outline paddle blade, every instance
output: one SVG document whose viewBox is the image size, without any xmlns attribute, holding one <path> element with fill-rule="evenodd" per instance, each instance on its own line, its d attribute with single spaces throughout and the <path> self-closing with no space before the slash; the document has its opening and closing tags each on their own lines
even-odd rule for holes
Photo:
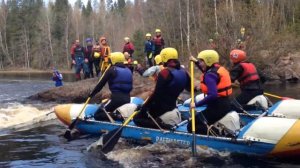
<svg viewBox="0 0 300 168">
<path fill-rule="evenodd" d="M 120 127 L 120 128 L 115 129 L 100 137 L 100 138 L 97 143 L 98 145 L 102 146 L 101 150 L 103 153 L 107 153 L 113 150 L 114 146 L 116 145 L 118 141 L 121 136 L 123 128 L 124 127 Z"/>
<path fill-rule="evenodd" d="M 69 142 L 72 138 L 70 128 L 69 130 L 68 128 L 64 134 L 64 138 L 68 140 Z"/>
</svg>

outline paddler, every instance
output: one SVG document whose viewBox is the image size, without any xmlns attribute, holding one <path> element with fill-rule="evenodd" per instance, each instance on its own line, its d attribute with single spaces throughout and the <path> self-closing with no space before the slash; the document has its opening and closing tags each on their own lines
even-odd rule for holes
<svg viewBox="0 0 300 168">
<path fill-rule="evenodd" d="M 176 102 L 179 95 L 184 89 L 190 90 L 190 78 L 186 71 L 181 67 L 178 58 L 178 54 L 176 48 L 166 48 L 161 51 L 160 55 L 165 68 L 160 71 L 158 75 L 155 88 L 152 94 L 145 103 L 142 107 L 140 111 L 134 118 L 134 123 L 139 126 L 153 128 L 158 128 L 157 123 L 161 128 L 170 129 L 175 125 L 181 122 L 181 117 L 179 112 L 176 107 Z"/>
<path fill-rule="evenodd" d="M 117 108 L 125 104 L 130 102 L 130 93 L 132 89 L 133 80 L 131 71 L 124 65 L 125 58 L 123 53 L 119 52 L 113 52 L 115 53 L 111 53 L 110 60 L 112 66 L 107 70 L 102 79 L 97 85 L 93 92 L 90 95 L 90 97 L 94 97 L 99 91 L 101 91 L 105 84 L 108 83 L 110 91 L 111 91 L 111 97 L 109 103 L 104 106 L 104 110 L 108 112 L 112 112 Z M 108 120 L 107 114 L 105 114 L 105 113 L 101 107 L 100 107 L 95 114 L 94 117 L 97 120 Z M 115 119 L 116 120 L 122 118 L 118 118 L 121 116 L 113 115 L 116 113 L 110 113 L 111 117 Z"/>
<path fill-rule="evenodd" d="M 231 109 L 229 97 L 232 93 L 231 82 L 229 73 L 224 67 L 219 64 L 219 54 L 214 50 L 204 50 L 199 53 L 197 59 L 192 56 L 190 59 L 195 62 L 198 67 L 199 67 L 203 74 L 201 75 L 200 82 L 201 82 L 200 87 L 203 93 L 207 95 L 204 99 L 198 102 L 192 103 L 190 105 L 191 107 L 207 105 L 206 109 L 196 115 L 195 121 L 196 125 L 196 130 L 195 130 L 197 134 L 207 134 L 208 127 L 225 116 Z M 191 122 L 189 122 L 187 128 L 189 132 L 192 132 L 191 126 Z"/>
<path fill-rule="evenodd" d="M 235 49 L 230 52 L 230 59 L 233 64 L 233 66 L 230 71 L 230 75 L 231 81 L 232 82 L 238 81 L 241 91 L 241 93 L 234 99 L 242 106 L 247 109 L 251 108 L 251 106 L 247 106 L 247 104 L 250 100 L 259 95 L 262 95 L 264 91 L 261 83 L 259 74 L 254 64 L 247 61 L 245 60 L 247 59 L 246 52 L 245 52 L 241 50 Z M 239 110 L 233 101 L 233 107 L 237 112 L 241 112 L 241 108 Z"/>
</svg>

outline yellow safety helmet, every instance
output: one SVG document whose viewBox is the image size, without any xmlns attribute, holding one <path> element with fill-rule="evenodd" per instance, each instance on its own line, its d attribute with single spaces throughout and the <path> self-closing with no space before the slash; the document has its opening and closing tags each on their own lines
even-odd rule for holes
<svg viewBox="0 0 300 168">
<path fill-rule="evenodd" d="M 165 49 L 161 50 L 160 54 L 162 61 L 162 62 L 166 62 L 171 59 L 178 59 L 178 53 L 176 49 L 174 48 L 163 48 Z"/>
<path fill-rule="evenodd" d="M 160 55 L 156 55 L 154 59 L 155 60 L 155 64 L 158 65 L 162 62 L 162 57 Z"/>
<path fill-rule="evenodd" d="M 219 54 L 214 50 L 203 50 L 205 51 L 201 51 L 198 55 L 197 58 L 200 59 L 202 59 L 205 63 L 206 65 L 210 67 L 211 66 L 215 63 L 219 62 Z"/>
<path fill-rule="evenodd" d="M 151 35 L 152 34 L 148 33 L 144 36 L 149 37 L 151 37 Z"/>
<path fill-rule="evenodd" d="M 125 37 L 124 39 L 127 43 L 128 41 L 129 43 L 130 39 L 129 37 Z"/>
<path fill-rule="evenodd" d="M 124 63 L 126 60 L 124 54 L 121 52 L 113 52 L 112 54 L 111 52 L 110 58 L 112 65 L 116 64 L 117 63 Z"/>
<path fill-rule="evenodd" d="M 161 30 L 160 29 L 156 29 L 155 32 L 156 33 L 161 33 Z"/>
<path fill-rule="evenodd" d="M 99 58 L 100 57 L 100 53 L 98 52 L 94 52 L 94 58 Z"/>
</svg>

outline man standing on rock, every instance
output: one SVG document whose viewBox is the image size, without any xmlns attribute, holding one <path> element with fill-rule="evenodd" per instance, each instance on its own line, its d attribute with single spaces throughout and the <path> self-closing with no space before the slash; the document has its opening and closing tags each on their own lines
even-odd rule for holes
<svg viewBox="0 0 300 168">
<path fill-rule="evenodd" d="M 71 53 L 72 58 L 72 62 L 75 66 L 75 74 L 76 80 L 81 80 L 81 77 L 80 74 L 82 68 L 84 74 L 84 78 L 87 78 L 89 74 L 89 69 L 87 63 L 88 63 L 88 59 L 89 58 L 85 57 L 84 49 L 85 48 L 80 45 L 80 41 L 78 40 L 76 40 L 75 43 L 75 47 L 73 48 L 73 52 L 71 52 L 72 54 Z"/>
</svg>

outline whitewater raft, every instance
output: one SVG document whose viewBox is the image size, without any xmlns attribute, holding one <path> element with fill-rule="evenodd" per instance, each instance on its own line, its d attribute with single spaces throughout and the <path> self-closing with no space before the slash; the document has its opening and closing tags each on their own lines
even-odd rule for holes
<svg viewBox="0 0 300 168">
<path fill-rule="evenodd" d="M 255 119 L 242 128 L 235 131 L 236 137 L 226 137 L 206 135 L 196 135 L 196 144 L 200 147 L 208 147 L 220 151 L 227 151 L 235 153 L 240 153 L 253 155 L 274 156 L 286 157 L 293 156 L 300 156 L 300 119 L 292 119 L 273 117 L 261 117 L 256 119 Z M 190 146 L 192 141 L 193 135 L 187 132 L 186 124 L 179 126 L 176 130 L 172 131 L 167 130 L 163 131 L 156 129 L 144 128 L 136 126 L 132 121 L 122 130 L 122 137 L 130 139 L 148 141 L 151 143 L 174 143 L 186 146 Z M 103 121 L 95 121 L 92 117 L 99 105 L 88 104 L 80 117 L 81 118 L 76 124 L 76 129 L 83 133 L 99 135 L 117 128 L 121 126 L 121 122 L 112 123 Z M 55 113 L 58 119 L 68 126 L 78 115 L 84 104 L 66 104 L 64 105 L 59 105 L 55 107 Z"/>
</svg>

